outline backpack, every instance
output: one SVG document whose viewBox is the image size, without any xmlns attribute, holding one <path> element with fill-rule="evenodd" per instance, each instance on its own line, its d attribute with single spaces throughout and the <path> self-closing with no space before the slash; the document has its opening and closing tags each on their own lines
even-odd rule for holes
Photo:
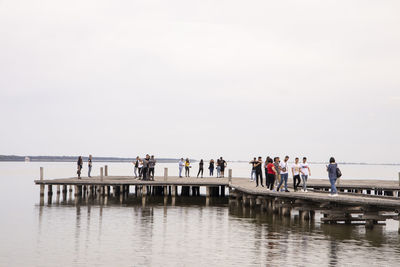
<svg viewBox="0 0 400 267">
<path fill-rule="evenodd" d="M 343 175 L 342 174 L 341 170 L 337 167 L 336 172 L 337 178 L 339 178 Z"/>
</svg>

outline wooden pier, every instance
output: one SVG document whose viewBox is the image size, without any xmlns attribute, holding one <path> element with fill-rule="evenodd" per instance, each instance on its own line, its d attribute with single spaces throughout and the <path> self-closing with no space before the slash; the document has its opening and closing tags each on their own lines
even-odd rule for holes
<svg viewBox="0 0 400 267">
<path fill-rule="evenodd" d="M 341 180 L 337 186 L 340 196 L 333 197 L 329 195 L 330 185 L 328 179 L 310 179 L 307 185 L 309 192 L 281 192 L 267 191 L 265 187 L 258 187 L 247 178 L 233 178 L 231 169 L 228 173 L 229 178 L 181 178 L 168 175 L 168 170 L 164 169 L 164 177 L 155 177 L 154 181 L 145 181 L 136 179 L 131 176 L 109 176 L 107 165 L 105 173 L 101 170 L 101 175 L 96 177 L 78 179 L 76 177 L 46 180 L 43 176 L 43 167 L 40 171 L 40 179 L 34 181 L 40 188 L 41 204 L 44 204 L 45 185 L 47 188 L 50 202 L 54 186 L 58 195 L 73 192 L 76 199 L 94 196 L 107 198 L 111 196 L 118 197 L 121 201 L 129 196 L 140 197 L 144 206 L 148 196 L 164 196 L 166 204 L 167 198 L 171 198 L 174 205 L 176 196 L 200 196 L 201 190 L 206 198 L 206 205 L 210 204 L 210 198 L 217 197 L 229 197 L 229 204 L 243 206 L 244 208 L 257 209 L 284 216 L 291 216 L 295 211 L 301 220 L 312 221 L 316 211 L 323 213 L 322 222 L 332 224 L 348 224 L 355 225 L 364 224 L 368 229 L 377 224 L 384 224 L 387 219 L 399 220 L 400 212 L 400 187 L 397 181 L 371 180 Z M 292 185 L 291 180 L 287 184 Z"/>
</svg>

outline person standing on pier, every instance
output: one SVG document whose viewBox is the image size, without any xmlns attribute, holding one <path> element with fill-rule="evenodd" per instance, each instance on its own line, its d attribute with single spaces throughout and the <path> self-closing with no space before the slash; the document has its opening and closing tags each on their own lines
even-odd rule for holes
<svg viewBox="0 0 400 267">
<path fill-rule="evenodd" d="M 143 179 L 142 178 L 143 164 L 143 160 L 139 158 L 138 168 L 139 172 L 139 180 Z"/>
<path fill-rule="evenodd" d="M 300 182 L 300 168 L 299 159 L 297 156 L 295 159 L 295 162 L 292 167 L 293 183 L 294 187 L 294 191 L 297 191 L 297 187 L 299 186 Z"/>
<path fill-rule="evenodd" d="M 147 154 L 145 158 L 143 160 L 142 175 L 142 179 L 144 180 L 148 180 L 149 163 L 150 158 L 151 157 Z"/>
<path fill-rule="evenodd" d="M 273 162 L 276 172 L 277 172 L 276 175 L 275 180 L 276 186 L 278 186 L 280 182 L 281 177 L 280 176 L 280 159 L 279 157 L 275 157 L 274 160 L 274 164 Z"/>
<path fill-rule="evenodd" d="M 217 159 L 216 166 L 217 174 L 217 178 L 221 177 L 221 164 L 220 159 Z"/>
<path fill-rule="evenodd" d="M 268 156 L 267 155 L 264 166 L 265 171 L 265 175 L 266 185 L 267 185 L 268 174 L 268 170 L 267 165 L 268 167 L 270 157 Z"/>
<path fill-rule="evenodd" d="M 335 184 L 338 177 L 338 167 L 336 162 L 335 161 L 334 157 L 331 157 L 329 162 L 331 163 L 327 166 L 327 168 L 328 174 L 331 186 L 331 196 L 338 196 L 337 190 Z"/>
<path fill-rule="evenodd" d="M 209 166 L 210 176 L 213 176 L 214 170 L 214 161 L 212 158 L 209 163 Z"/>
<path fill-rule="evenodd" d="M 182 178 L 182 171 L 185 165 L 185 162 L 183 158 L 181 158 L 178 164 L 179 164 L 179 177 Z"/>
<path fill-rule="evenodd" d="M 154 157 L 154 155 L 152 155 L 149 160 L 149 179 L 153 180 L 154 182 L 154 176 L 156 161 Z"/>
<path fill-rule="evenodd" d="M 289 192 L 288 188 L 287 190 L 288 171 L 288 164 L 289 156 L 285 156 L 285 158 L 283 162 L 281 162 L 279 167 L 280 171 L 281 179 L 279 184 L 277 188 L 278 193 L 279 192 L 283 183 L 284 183 L 284 188 L 285 192 Z"/>
<path fill-rule="evenodd" d="M 255 156 L 252 161 L 251 161 L 248 163 L 252 165 L 251 174 L 251 176 L 250 181 L 254 181 L 256 178 L 256 172 L 255 165 L 257 164 L 257 160 Z"/>
<path fill-rule="evenodd" d="M 277 172 L 273 163 L 273 160 L 270 158 L 268 158 L 267 173 L 267 181 L 266 186 L 267 184 L 267 190 L 271 190 L 275 191 L 274 186 L 275 182 L 275 178 L 277 174 Z"/>
<path fill-rule="evenodd" d="M 199 170 L 198 172 L 197 177 L 198 179 L 200 172 L 201 174 L 201 178 L 203 178 L 204 164 L 204 162 L 202 158 L 199 163 Z"/>
<path fill-rule="evenodd" d="M 302 190 L 303 192 L 307 192 L 307 184 L 308 176 L 311 176 L 311 172 L 309 166 L 307 162 L 307 158 L 305 157 L 303 157 L 303 161 L 300 165 L 301 179 L 302 177 L 303 186 Z"/>
<path fill-rule="evenodd" d="M 138 178 L 139 162 L 139 158 L 140 160 L 139 156 L 137 156 L 135 161 L 133 162 L 134 166 L 134 171 L 135 179 Z"/>
<path fill-rule="evenodd" d="M 92 161 L 92 155 L 89 155 L 88 162 L 88 177 L 91 177 Z"/>
<path fill-rule="evenodd" d="M 187 158 L 186 157 L 185 164 L 185 177 L 190 177 L 190 168 L 191 168 L 189 159 Z"/>
<path fill-rule="evenodd" d="M 221 157 L 220 158 L 220 167 L 221 173 L 220 177 L 224 178 L 224 171 L 227 165 L 226 161 Z"/>
<path fill-rule="evenodd" d="M 255 170 L 255 174 L 256 186 L 257 188 L 259 184 L 259 179 L 262 187 L 264 187 L 263 183 L 262 170 L 262 157 L 258 157 L 258 159 L 255 163 L 254 166 Z"/>
<path fill-rule="evenodd" d="M 81 179 L 81 177 L 80 177 L 83 164 L 83 160 L 81 156 L 79 156 L 77 163 L 77 169 L 78 179 Z"/>
</svg>

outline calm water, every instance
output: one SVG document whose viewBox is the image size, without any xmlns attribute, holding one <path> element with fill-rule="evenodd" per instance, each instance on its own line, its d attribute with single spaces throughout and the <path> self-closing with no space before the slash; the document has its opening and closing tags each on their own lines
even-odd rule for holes
<svg viewBox="0 0 400 267">
<path fill-rule="evenodd" d="M 320 225 L 318 213 L 315 222 L 310 224 L 300 222 L 294 212 L 290 219 L 282 219 L 278 217 L 237 207 L 229 207 L 226 201 L 221 200 L 206 208 L 204 197 L 190 199 L 181 205 L 178 199 L 176 206 L 163 206 L 163 199 L 154 199 L 144 207 L 133 199 L 123 203 L 109 199 L 107 206 L 100 202 L 73 204 L 75 200 L 69 199 L 64 203 L 56 204 L 56 193 L 53 197 L 53 205 L 39 206 L 39 188 L 33 184 L 33 179 L 38 177 L 40 165 L 45 167 L 45 177 L 50 178 L 73 176 L 75 168 L 74 163 L 0 163 L 1 203 L 1 221 L 0 266 L 86 266 L 90 265 L 135 266 L 233 266 L 257 266 L 264 265 L 277 266 L 285 264 L 289 266 L 357 266 L 361 265 L 378 266 L 396 266 L 400 260 L 400 238 L 397 232 L 398 222 L 389 221 L 386 226 L 379 226 L 367 231 L 362 227 Z M 390 166 L 347 166 L 342 166 L 344 178 L 364 179 L 379 178 L 397 180 L 398 167 Z M 131 172 L 131 165 L 122 163 L 109 163 L 110 174 L 126 174 Z M 247 176 L 249 172 L 248 164 L 231 164 L 235 176 Z M 326 176 L 323 165 L 316 165 L 311 167 L 315 178 L 322 178 Z M 170 175 L 175 175 L 176 169 L 174 164 L 159 165 L 160 174 L 164 166 L 169 167 Z"/>
</svg>

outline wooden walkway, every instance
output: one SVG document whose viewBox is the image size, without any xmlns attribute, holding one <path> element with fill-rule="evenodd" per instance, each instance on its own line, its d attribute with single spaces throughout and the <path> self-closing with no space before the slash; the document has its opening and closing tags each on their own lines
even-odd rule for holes
<svg viewBox="0 0 400 267">
<path fill-rule="evenodd" d="M 178 186 L 182 196 L 200 196 L 200 187 L 206 187 L 206 197 L 218 197 L 225 196 L 225 189 L 229 188 L 229 196 L 231 204 L 252 208 L 259 208 L 284 215 L 290 214 L 291 210 L 299 210 L 299 216 L 304 219 L 311 218 L 316 211 L 321 211 L 324 215 L 322 221 L 328 223 L 336 223 L 340 222 L 347 223 L 361 222 L 370 227 L 388 219 L 399 219 L 400 206 L 399 185 L 397 181 L 367 180 L 341 180 L 338 186 L 339 196 L 333 197 L 328 194 L 330 186 L 328 179 L 310 179 L 307 184 L 310 192 L 292 191 L 292 180 L 288 182 L 290 192 L 279 192 L 269 191 L 264 187 L 256 187 L 255 182 L 251 182 L 248 178 L 183 178 L 167 176 L 163 177 L 155 177 L 155 181 L 146 181 L 135 179 L 131 176 L 99 176 L 95 177 L 78 179 L 74 177 L 61 179 L 42 179 L 33 181 L 40 186 L 40 192 L 43 197 L 45 186 L 48 186 L 48 196 L 53 195 L 53 186 L 57 186 L 57 194 L 67 192 L 68 186 L 70 192 L 75 191 L 75 196 L 99 195 L 104 196 L 117 195 L 126 196 L 134 192 L 135 196 L 145 197 L 149 195 L 179 196 Z M 357 217 L 353 214 L 362 214 Z M 130 191 L 133 186 L 134 190 Z"/>
</svg>

